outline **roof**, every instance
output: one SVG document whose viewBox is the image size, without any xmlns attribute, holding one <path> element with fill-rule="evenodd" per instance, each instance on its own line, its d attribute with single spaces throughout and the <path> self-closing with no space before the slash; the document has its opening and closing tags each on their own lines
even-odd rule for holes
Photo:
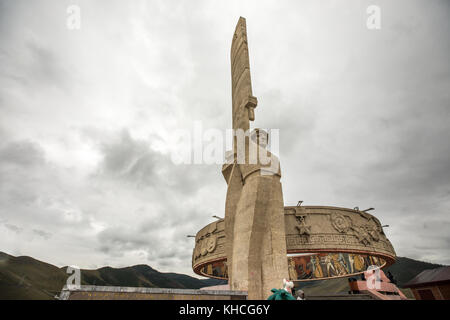
<svg viewBox="0 0 450 320">
<path fill-rule="evenodd" d="M 427 284 L 445 281 L 450 281 L 450 266 L 443 267 L 432 269 L 428 269 L 423 271 L 404 285 L 404 287 L 412 287 Z"/>
<path fill-rule="evenodd" d="M 206 288 L 202 290 L 198 289 L 187 289 L 165 288 L 132 287 L 108 286 L 82 285 L 65 285 L 62 290 L 59 297 L 60 300 L 68 300 L 72 294 L 79 293 L 102 293 L 121 294 L 124 296 L 129 295 L 133 299 L 137 299 L 131 294 L 162 294 L 181 295 L 204 296 L 210 296 L 214 300 L 213 296 L 232 296 L 237 298 L 241 297 L 245 298 L 247 295 L 246 291 L 215 290 Z M 109 298 L 111 300 L 114 295 L 110 295 Z M 104 295 L 102 299 L 108 299 Z"/>
</svg>

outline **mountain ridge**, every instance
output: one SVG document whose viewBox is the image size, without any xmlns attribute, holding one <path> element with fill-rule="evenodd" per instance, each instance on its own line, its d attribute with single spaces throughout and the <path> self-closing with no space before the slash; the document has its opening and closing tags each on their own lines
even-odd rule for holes
<svg viewBox="0 0 450 320">
<path fill-rule="evenodd" d="M 60 291 L 66 283 L 67 279 L 70 275 L 66 273 L 67 266 L 63 267 L 58 267 L 28 256 L 20 256 L 16 257 L 0 251 L 0 299 L 53 299 Z M 226 281 L 213 279 L 199 279 L 187 275 L 171 272 L 166 273 L 160 272 L 148 265 L 141 264 L 132 266 L 120 268 L 107 266 L 96 269 L 81 269 L 81 285 L 113 286 L 167 288 L 192 289 L 197 289 L 208 286 L 226 283 Z"/>
<path fill-rule="evenodd" d="M 25 255 L 16 257 L 0 251 L 0 299 L 53 299 L 60 291 L 70 275 L 66 273 L 67 266 L 61 268 Z M 140 287 L 165 288 L 194 289 L 213 285 L 226 284 L 226 280 L 208 279 L 199 279 L 183 274 L 171 272 L 160 272 L 148 265 L 140 264 L 121 268 L 107 266 L 96 269 L 81 269 L 81 285 Z M 385 272 L 390 271 L 401 287 L 408 281 L 424 270 L 436 268 L 443 265 L 425 262 L 403 257 L 397 257 L 397 261 L 391 266 L 385 268 Z M 348 282 L 347 278 L 307 282 L 302 282 L 295 286 L 305 291 L 306 295 L 318 295 L 340 293 L 348 291 Z"/>
</svg>

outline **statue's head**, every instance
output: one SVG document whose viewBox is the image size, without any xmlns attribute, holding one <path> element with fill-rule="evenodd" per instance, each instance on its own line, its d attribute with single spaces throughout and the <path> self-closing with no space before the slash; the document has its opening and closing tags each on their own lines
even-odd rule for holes
<svg viewBox="0 0 450 320">
<path fill-rule="evenodd" d="M 252 141 L 260 146 L 261 147 L 265 149 L 268 143 L 268 133 L 264 130 L 258 128 L 254 128 L 256 129 L 253 129 L 250 136 Z"/>
</svg>

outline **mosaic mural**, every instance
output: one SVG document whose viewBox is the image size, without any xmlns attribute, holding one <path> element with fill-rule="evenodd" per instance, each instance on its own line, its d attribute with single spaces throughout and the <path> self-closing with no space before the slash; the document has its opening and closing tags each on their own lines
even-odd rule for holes
<svg viewBox="0 0 450 320">
<path fill-rule="evenodd" d="M 319 253 L 315 254 L 292 256 L 288 256 L 288 261 L 289 279 L 296 281 L 304 281 L 355 275 L 363 272 L 370 266 L 376 266 L 383 267 L 386 263 L 384 259 L 375 256 L 347 253 Z M 220 260 L 204 265 L 201 271 L 206 276 L 224 279 L 228 279 L 226 260 Z"/>
<path fill-rule="evenodd" d="M 360 273 L 366 270 L 370 266 L 377 266 L 381 267 L 385 265 L 385 261 L 382 259 L 374 256 L 346 253 L 318 253 L 320 254 L 309 255 L 305 255 L 288 257 L 288 264 L 289 276 L 291 280 L 309 280 L 325 278 L 348 276 Z"/>
<path fill-rule="evenodd" d="M 226 262 L 225 260 L 220 260 L 222 261 L 217 261 L 207 264 L 202 268 L 201 272 L 205 275 L 212 277 L 227 279 L 228 277 L 228 272 Z"/>
</svg>

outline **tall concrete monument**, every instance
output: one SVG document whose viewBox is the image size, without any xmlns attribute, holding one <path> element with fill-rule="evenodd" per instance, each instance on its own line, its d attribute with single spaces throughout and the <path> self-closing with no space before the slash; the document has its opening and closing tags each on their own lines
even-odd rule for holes
<svg viewBox="0 0 450 320">
<path fill-rule="evenodd" d="M 233 151 L 229 154 L 232 158 L 221 169 L 228 186 L 225 209 L 225 232 L 227 240 L 226 248 L 229 282 L 231 290 L 248 291 L 248 299 L 264 299 L 269 295 L 272 288 L 278 288 L 284 278 L 288 277 L 287 269 L 283 198 L 280 180 L 281 176 L 277 159 L 266 150 L 267 138 L 266 132 L 257 129 L 252 132 L 251 137 L 247 134 L 250 128 L 249 122 L 255 119 L 254 109 L 257 104 L 257 100 L 252 94 L 246 26 L 246 21 L 241 16 L 236 27 L 231 46 L 232 106 L 233 132 L 242 132 L 242 140 L 237 133 L 233 140 Z M 263 164 L 259 156 L 264 153 L 269 156 L 270 162 Z M 251 161 L 251 150 L 257 150 L 255 161 Z M 275 172 L 269 171 L 275 166 Z"/>
<path fill-rule="evenodd" d="M 324 206 L 302 206 L 301 201 L 295 206 L 284 206 L 281 183 L 281 172 L 278 159 L 267 150 L 268 135 L 265 131 L 257 129 L 250 131 L 250 121 L 254 121 L 257 101 L 252 92 L 246 26 L 246 21 L 241 16 L 235 29 L 231 49 L 232 101 L 232 125 L 236 134 L 233 140 L 233 149 L 227 153 L 226 162 L 222 168 L 222 173 L 228 186 L 225 207 L 225 219 L 209 223 L 197 233 L 192 259 L 193 271 L 200 275 L 220 279 L 228 279 L 230 288 L 233 292 L 248 291 L 248 299 L 266 299 L 270 294 L 271 288 L 281 288 L 283 278 L 289 279 L 295 282 L 321 280 L 333 278 L 354 276 L 365 272 L 368 268 L 388 266 L 395 262 L 396 256 L 394 249 L 385 234 L 381 223 L 377 218 L 367 212 L 374 208 L 364 210 Z"/>
</svg>

